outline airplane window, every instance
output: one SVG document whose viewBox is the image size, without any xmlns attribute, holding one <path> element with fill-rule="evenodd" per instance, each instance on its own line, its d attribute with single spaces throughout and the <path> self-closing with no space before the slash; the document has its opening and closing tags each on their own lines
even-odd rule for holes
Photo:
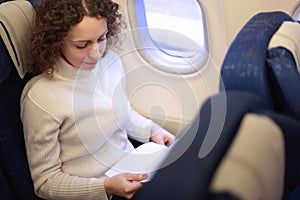
<svg viewBox="0 0 300 200">
<path fill-rule="evenodd" d="M 137 22 L 138 34 L 133 34 L 140 39 L 138 39 L 141 45 L 139 51 L 145 59 L 151 62 L 154 66 L 158 67 L 162 70 L 170 72 L 183 73 L 190 73 L 201 70 L 205 64 L 207 57 L 207 49 L 204 18 L 200 4 L 197 0 L 180 0 L 176 1 L 170 0 L 136 0 L 136 10 L 137 16 L 136 20 Z"/>
</svg>

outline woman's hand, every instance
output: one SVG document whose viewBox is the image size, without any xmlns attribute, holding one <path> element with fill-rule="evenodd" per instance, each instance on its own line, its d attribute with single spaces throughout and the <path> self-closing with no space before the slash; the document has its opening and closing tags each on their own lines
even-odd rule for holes
<svg viewBox="0 0 300 200">
<path fill-rule="evenodd" d="M 151 135 L 150 140 L 156 143 L 166 145 L 168 146 L 169 145 L 175 140 L 175 136 L 169 132 L 164 129 L 160 127 L 155 127 L 151 129 L 153 130 L 152 131 Z"/>
<path fill-rule="evenodd" d="M 131 199 L 136 191 L 142 187 L 143 185 L 140 181 L 144 180 L 149 176 L 146 174 L 133 174 L 125 173 L 123 174 L 119 174 L 104 180 L 104 187 L 107 194 L 108 195 L 116 195 L 129 199 Z"/>
</svg>

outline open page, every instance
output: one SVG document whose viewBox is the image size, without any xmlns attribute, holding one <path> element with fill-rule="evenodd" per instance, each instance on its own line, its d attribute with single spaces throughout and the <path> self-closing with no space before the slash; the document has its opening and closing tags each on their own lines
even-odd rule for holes
<svg viewBox="0 0 300 200">
<path fill-rule="evenodd" d="M 148 177 L 146 181 L 150 181 L 155 172 L 158 168 L 161 162 L 163 161 L 167 154 L 169 147 L 152 142 L 148 142 L 139 146 L 113 166 L 112 168 L 105 173 L 107 176 L 111 177 L 118 174 L 123 173 L 132 173 L 136 174 L 143 173 L 147 173 Z"/>
</svg>

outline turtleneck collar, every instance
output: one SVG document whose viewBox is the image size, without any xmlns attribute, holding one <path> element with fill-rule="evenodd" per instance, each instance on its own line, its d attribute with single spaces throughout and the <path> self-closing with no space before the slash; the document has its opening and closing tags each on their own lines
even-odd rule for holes
<svg viewBox="0 0 300 200">
<path fill-rule="evenodd" d="M 78 80 L 85 79 L 89 78 L 89 77 L 92 73 L 93 70 L 84 70 L 76 68 L 71 65 L 67 62 L 61 57 L 59 57 L 54 67 L 54 75 L 59 76 L 65 79 L 73 80 L 78 79 Z"/>
</svg>

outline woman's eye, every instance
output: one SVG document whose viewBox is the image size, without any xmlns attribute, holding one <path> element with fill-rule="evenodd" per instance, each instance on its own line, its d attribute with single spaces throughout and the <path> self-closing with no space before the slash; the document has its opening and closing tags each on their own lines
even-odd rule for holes
<svg viewBox="0 0 300 200">
<path fill-rule="evenodd" d="M 76 45 L 76 48 L 79 49 L 83 49 L 88 45 L 86 44 L 84 45 Z"/>
<path fill-rule="evenodd" d="M 83 49 L 87 47 L 89 42 L 90 41 L 81 41 L 73 43 L 74 47 L 78 49 Z"/>
</svg>

